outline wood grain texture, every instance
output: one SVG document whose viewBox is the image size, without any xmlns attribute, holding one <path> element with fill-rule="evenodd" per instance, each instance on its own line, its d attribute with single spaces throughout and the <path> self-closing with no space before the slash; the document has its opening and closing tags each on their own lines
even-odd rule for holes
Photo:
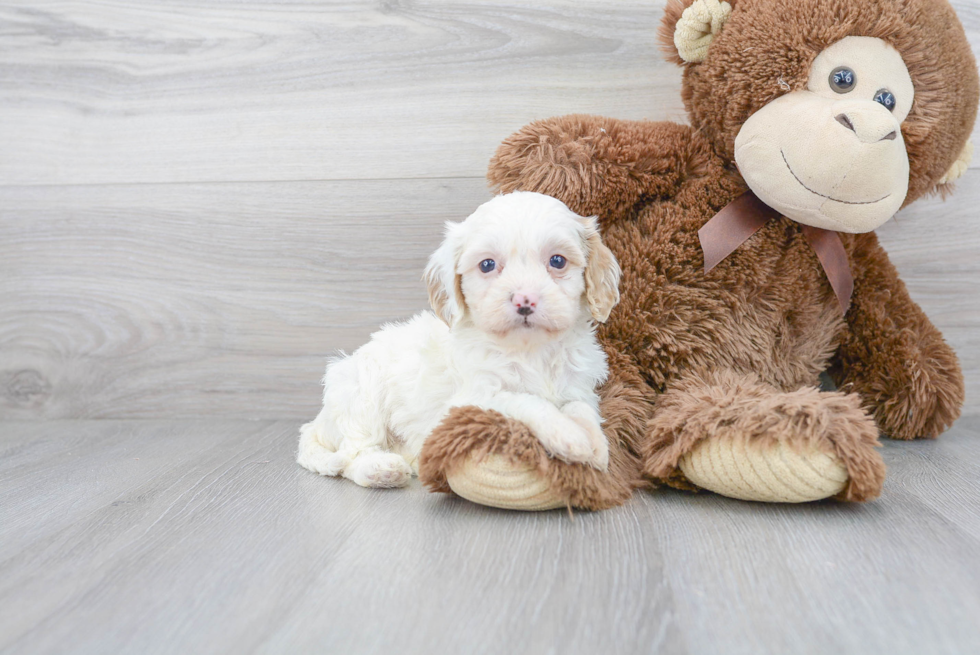
<svg viewBox="0 0 980 655">
<path fill-rule="evenodd" d="M 0 422 L 0 651 L 6 653 L 381 652 L 980 653 L 980 520 L 977 515 L 980 419 L 966 417 L 938 441 L 884 444 L 890 471 L 882 499 L 869 505 L 764 506 L 671 491 L 638 494 L 627 506 L 598 514 L 521 514 L 497 511 L 410 489 L 382 493 L 311 475 L 293 463 L 297 426 L 316 412 L 325 356 L 357 346 L 383 321 L 405 317 L 426 306 L 419 273 L 446 220 L 460 219 L 489 196 L 482 175 L 498 141 L 531 120 L 571 112 L 683 121 L 678 69 L 664 62 L 654 39 L 664 0 L 385 2 L 260 1 L 14 0 L 0 5 L 0 419 L 165 417 L 161 420 Z M 960 353 L 967 378 L 967 412 L 980 414 L 980 170 L 972 169 L 949 201 L 923 200 L 878 231 L 911 291 Z M 980 4 L 953 2 L 980 56 Z"/>
<path fill-rule="evenodd" d="M 481 180 L 424 180 L 327 183 L 0 188 L 0 296 L 5 299 L 0 331 L 0 416 L 20 418 L 162 416 L 300 417 L 315 414 L 326 356 L 358 347 L 384 321 L 409 317 L 428 303 L 420 271 L 441 239 L 444 220 L 461 220 L 490 195 Z"/>
<path fill-rule="evenodd" d="M 980 651 L 980 517 L 976 514 L 980 419 L 965 419 L 939 442 L 886 443 L 883 454 L 891 470 L 882 498 L 868 505 L 819 504 L 774 507 L 667 490 L 639 493 L 624 507 L 595 514 L 504 512 L 425 492 L 415 483 L 406 490 L 379 491 L 313 475 L 293 463 L 298 421 L 69 421 L 0 423 L 0 646 L 4 653 L 330 652 L 335 653 L 805 653 L 971 653 Z"/>
<path fill-rule="evenodd" d="M 0 318 L 0 418 L 192 417 L 308 418 L 316 413 L 325 358 L 340 349 L 353 350 L 385 321 L 408 317 L 427 305 L 419 272 L 441 238 L 442 221 L 461 219 L 490 195 L 482 180 L 445 180 L 0 188 L 0 296 L 7 300 Z M 960 354 L 968 382 L 967 412 L 980 412 L 980 306 L 976 290 L 980 284 L 980 218 L 973 209 L 980 204 L 980 172 L 969 171 L 954 198 L 923 200 L 880 229 L 881 238 L 912 292 Z"/>
<path fill-rule="evenodd" d="M 154 3 L 126 0 L 63 3 L 51 0 L 18 0 L 0 5 L 0 178 L 3 184 L 45 184 L 310 180 L 482 176 L 488 156 L 502 139 L 530 120 L 574 112 L 683 121 L 679 68 L 664 61 L 655 40 L 664 1 L 553 1 L 366 2 L 325 3 L 297 0 L 222 2 L 207 0 Z M 974 43 L 980 43 L 980 10 L 970 1 L 954 3 Z"/>
<path fill-rule="evenodd" d="M 70 3 L 23 0 L 0 5 L 0 25 L 7 25 L 0 50 L 0 179 L 7 184 L 133 183 L 482 176 L 490 153 L 503 138 L 530 120 L 563 113 L 590 112 L 637 118 L 648 116 L 683 118 L 676 70 L 662 60 L 654 40 L 663 2 L 421 2 L 310 2 L 297 0 L 224 2 L 201 0 L 159 4 L 128 0 Z"/>
<path fill-rule="evenodd" d="M 654 40 L 664 1 L 638 2 L 365 2 L 180 0 L 176 2 L 19 0 L 0 3 L 0 351 L 0 418 L 147 417 L 309 418 L 317 409 L 324 358 L 339 349 L 354 349 L 385 320 L 404 318 L 426 305 L 418 274 L 439 240 L 442 220 L 462 218 L 488 197 L 482 175 L 498 141 L 530 120 L 573 111 L 684 121 L 677 68 L 664 62 Z M 967 412 L 980 412 L 980 305 L 978 295 L 980 173 L 972 169 L 947 204 L 923 200 L 879 231 L 912 292 L 961 354 L 968 383 Z M 980 49 L 980 4 L 954 2 L 975 49 Z"/>
</svg>

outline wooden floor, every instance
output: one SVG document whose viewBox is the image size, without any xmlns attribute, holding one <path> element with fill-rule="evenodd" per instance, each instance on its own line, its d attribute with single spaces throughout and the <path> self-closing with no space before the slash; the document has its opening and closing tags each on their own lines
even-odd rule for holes
<svg viewBox="0 0 980 655">
<path fill-rule="evenodd" d="M 0 426 L 0 651 L 6 653 L 607 653 L 963 653 L 980 653 L 980 418 L 967 418 L 936 442 L 885 443 L 884 455 L 891 471 L 881 500 L 868 504 L 760 505 L 668 490 L 637 494 L 626 506 L 605 512 L 524 514 L 489 509 L 420 489 L 377 491 L 313 475 L 293 463 L 297 421 L 97 421 L 9 422 Z"/>
</svg>

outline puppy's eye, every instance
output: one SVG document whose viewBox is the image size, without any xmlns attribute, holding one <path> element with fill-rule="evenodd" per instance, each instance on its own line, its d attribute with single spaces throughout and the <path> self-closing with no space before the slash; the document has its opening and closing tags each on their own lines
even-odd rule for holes
<svg viewBox="0 0 980 655">
<path fill-rule="evenodd" d="M 838 93 L 846 93 L 852 90 L 856 82 L 856 76 L 854 72 L 847 67 L 842 66 L 834 69 L 831 73 L 829 79 L 829 83 L 832 89 Z"/>
<path fill-rule="evenodd" d="M 559 255 L 553 255 L 550 259 L 549 263 L 551 267 L 556 269 L 560 269 L 564 268 L 566 264 L 566 260 L 563 256 Z"/>
<path fill-rule="evenodd" d="M 479 263 L 480 272 L 487 273 L 492 272 L 495 268 L 496 264 L 494 260 L 490 259 L 486 259 Z"/>
<path fill-rule="evenodd" d="M 894 95 L 888 89 L 880 89 L 875 95 L 873 99 L 890 111 L 894 111 L 897 101 Z"/>
</svg>

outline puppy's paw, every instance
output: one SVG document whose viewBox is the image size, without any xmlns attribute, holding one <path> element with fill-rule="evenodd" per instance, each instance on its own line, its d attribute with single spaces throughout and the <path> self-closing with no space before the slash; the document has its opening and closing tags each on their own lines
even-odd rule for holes
<svg viewBox="0 0 980 655">
<path fill-rule="evenodd" d="M 600 471 L 608 471 L 609 455 L 608 443 L 600 425 L 595 410 L 585 403 L 580 401 L 576 401 L 567 404 L 560 410 L 585 432 L 591 447 L 591 458 L 584 461 Z"/>
<path fill-rule="evenodd" d="M 567 420 L 553 425 L 545 433 L 536 433 L 538 439 L 547 452 L 553 457 L 572 463 L 591 463 L 594 457 L 593 448 L 588 435 L 577 423 L 571 420 Z"/>
<path fill-rule="evenodd" d="M 320 450 L 305 450 L 301 449 L 297 457 L 297 462 L 303 467 L 313 472 L 326 476 L 339 476 L 351 462 L 351 458 L 346 453 L 338 452 L 332 452 L 321 448 Z"/>
<path fill-rule="evenodd" d="M 311 471 L 326 476 L 339 476 L 352 460 L 348 453 L 338 452 L 328 449 L 321 444 L 317 436 L 314 423 L 308 423 L 301 428 L 301 433 L 297 455 L 297 463 Z"/>
<path fill-rule="evenodd" d="M 591 441 L 593 457 L 589 464 L 598 470 L 605 472 L 608 471 L 609 461 L 609 453 L 608 444 L 600 429 L 598 438 Z"/>
<path fill-rule="evenodd" d="M 365 452 L 356 456 L 344 470 L 343 475 L 357 484 L 364 487 L 381 488 L 392 488 L 406 486 L 412 477 L 413 472 L 411 467 L 402 456 L 387 452 Z"/>
</svg>

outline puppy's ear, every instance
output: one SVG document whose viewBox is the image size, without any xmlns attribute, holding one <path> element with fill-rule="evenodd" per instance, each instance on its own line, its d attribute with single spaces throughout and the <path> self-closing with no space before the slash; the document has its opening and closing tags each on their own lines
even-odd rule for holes
<svg viewBox="0 0 980 655">
<path fill-rule="evenodd" d="M 430 305 L 437 316 L 443 320 L 450 327 L 464 314 L 466 306 L 462 290 L 462 277 L 457 272 L 458 259 L 461 253 L 462 242 L 460 232 L 462 228 L 461 224 L 446 222 L 446 235 L 441 245 L 430 258 L 423 277 L 428 289 Z"/>
<path fill-rule="evenodd" d="M 601 323 L 606 321 L 614 306 L 619 302 L 620 296 L 618 287 L 621 273 L 620 267 L 614 255 L 602 242 L 596 224 L 596 217 L 591 217 L 583 220 L 585 228 L 584 237 L 587 254 L 587 261 L 585 273 L 586 295 L 591 313 L 595 320 Z"/>
</svg>

